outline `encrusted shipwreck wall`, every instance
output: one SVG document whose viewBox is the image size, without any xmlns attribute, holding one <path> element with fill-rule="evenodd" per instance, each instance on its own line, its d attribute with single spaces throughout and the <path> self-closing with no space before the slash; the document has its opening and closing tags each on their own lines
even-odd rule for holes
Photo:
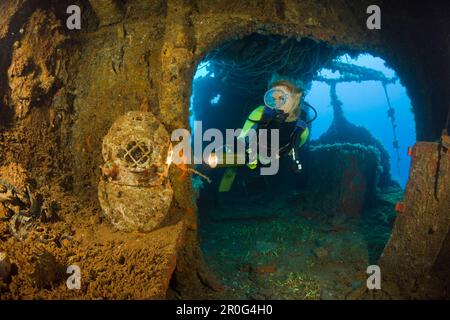
<svg viewBox="0 0 450 320">
<path fill-rule="evenodd" d="M 450 232 L 450 195 L 448 191 L 450 187 L 450 136 L 444 136 L 442 144 L 426 142 L 420 142 L 415 145 L 412 151 L 412 165 L 410 171 L 410 176 L 399 212 L 399 216 L 395 223 L 393 233 L 380 260 L 380 267 L 387 271 L 384 276 L 389 279 L 393 279 L 402 284 L 400 290 L 412 293 L 418 298 L 425 298 L 429 287 L 443 287 L 440 298 L 448 297 L 450 291 L 448 275 L 448 271 L 443 273 L 443 278 L 436 277 L 434 269 L 448 270 L 448 241 L 444 241 Z"/>
<path fill-rule="evenodd" d="M 309 161 L 311 166 L 309 170 L 314 173 L 314 179 L 308 179 L 307 191 L 308 190 L 308 198 L 306 202 L 307 207 L 324 213 L 331 217 L 337 215 L 348 217 L 357 217 L 361 215 L 365 207 L 373 202 L 380 177 L 383 170 L 381 163 L 379 151 L 374 147 L 348 143 L 337 143 L 315 146 L 310 148 Z"/>
<path fill-rule="evenodd" d="M 328 130 L 324 133 L 316 141 L 312 142 L 317 145 L 327 145 L 339 143 L 348 143 L 360 145 L 360 147 L 364 146 L 377 151 L 381 168 L 376 168 L 377 173 L 379 176 L 376 182 L 376 186 L 384 189 L 396 183 L 392 179 L 390 171 L 390 157 L 388 153 L 381 142 L 376 139 L 365 127 L 357 126 L 347 120 L 342 109 L 342 103 L 338 98 L 336 92 L 336 84 L 331 85 L 331 104 L 333 108 L 333 120 Z"/>
<path fill-rule="evenodd" d="M 116 231 L 101 211 L 97 188 L 101 175 L 103 138 L 117 118 L 129 111 L 151 112 L 165 127 L 169 134 L 174 128 L 188 127 L 188 109 L 192 79 L 196 66 L 207 51 L 230 39 L 254 33 L 306 37 L 335 46 L 370 52 L 383 57 L 398 71 L 413 101 L 419 138 L 433 140 L 439 137 L 450 100 L 445 84 L 449 82 L 449 47 L 444 35 L 434 30 L 449 30 L 445 9 L 420 10 L 408 2 L 381 2 L 384 23 L 381 32 L 366 29 L 366 9 L 371 1 L 297 1 L 283 0 L 251 1 L 113 0 L 69 1 L 5 0 L 0 3 L 0 219 L 0 298 L 214 298 L 221 289 L 207 269 L 201 257 L 197 237 L 196 211 L 188 166 L 171 166 L 167 175 L 174 192 L 165 222 L 157 229 L 148 233 Z M 66 9 L 71 3 L 82 7 L 82 30 L 68 30 Z M 66 268 L 71 265 L 79 266 L 81 273 L 81 289 L 70 290 L 66 285 Z"/>
</svg>

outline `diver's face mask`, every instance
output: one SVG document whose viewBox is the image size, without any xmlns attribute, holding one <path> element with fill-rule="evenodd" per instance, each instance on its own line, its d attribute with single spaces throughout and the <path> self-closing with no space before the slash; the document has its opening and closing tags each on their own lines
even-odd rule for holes
<svg viewBox="0 0 450 320">
<path fill-rule="evenodd" d="M 280 110 L 285 106 L 287 101 L 290 94 L 285 90 L 284 90 L 277 88 L 272 88 L 265 93 L 264 100 L 266 106 L 273 109 L 280 109 Z"/>
<path fill-rule="evenodd" d="M 296 100 L 294 95 L 286 88 L 279 86 L 280 87 L 275 87 L 267 91 L 264 96 L 264 102 L 267 107 L 277 110 L 280 110 L 287 113 L 291 110 Z"/>
</svg>

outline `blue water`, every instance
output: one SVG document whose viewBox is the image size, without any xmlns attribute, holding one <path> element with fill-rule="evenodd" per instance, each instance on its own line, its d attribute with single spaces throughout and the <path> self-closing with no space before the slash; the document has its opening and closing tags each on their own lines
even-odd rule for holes
<svg viewBox="0 0 450 320">
<path fill-rule="evenodd" d="M 397 155 L 392 143 L 394 139 L 391 122 L 387 115 L 388 104 L 381 83 L 376 81 L 367 81 L 359 83 L 354 82 L 338 84 L 336 88 L 338 97 L 343 103 L 343 111 L 348 120 L 356 125 L 365 127 L 378 139 L 383 143 L 391 158 L 391 175 L 404 187 L 408 179 L 410 159 L 407 155 L 408 146 L 413 146 L 416 140 L 415 121 L 410 100 L 403 85 L 398 81 L 394 84 L 386 85 L 392 107 L 396 110 L 397 135 L 400 146 L 400 172 L 396 161 Z M 311 138 L 316 139 L 327 130 L 332 122 L 333 112 L 330 102 L 330 88 L 326 83 L 314 81 L 310 90 L 304 98 L 318 110 L 319 116 L 314 123 Z M 366 54 L 354 59 L 344 56 L 341 61 L 381 71 L 388 77 L 394 77 L 396 72 L 385 66 L 382 59 Z M 325 70 L 321 73 L 329 77 L 333 77 L 330 71 Z"/>
</svg>

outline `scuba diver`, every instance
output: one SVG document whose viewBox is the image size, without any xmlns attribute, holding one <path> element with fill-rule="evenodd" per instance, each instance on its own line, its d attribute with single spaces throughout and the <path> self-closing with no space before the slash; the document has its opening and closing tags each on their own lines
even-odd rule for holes
<svg viewBox="0 0 450 320">
<path fill-rule="evenodd" d="M 304 92 L 301 86 L 297 85 L 295 81 L 285 78 L 272 80 L 269 84 L 269 87 L 264 96 L 264 106 L 259 106 L 251 112 L 246 121 L 238 138 L 245 141 L 248 137 L 252 129 L 256 130 L 261 129 L 279 129 L 279 148 L 277 158 L 289 155 L 292 159 L 292 168 L 294 172 L 298 172 L 302 169 L 299 159 L 299 150 L 306 142 L 310 133 L 309 125 L 317 116 L 316 110 L 302 99 Z M 228 192 L 231 188 L 237 172 L 237 166 L 226 168 L 219 185 L 219 192 Z M 268 152 L 261 152 L 253 158 L 255 160 L 245 163 L 252 170 L 259 166 L 266 166 L 270 163 L 270 159 L 262 157 L 263 154 L 268 155 Z M 303 110 L 302 106 L 307 106 L 313 110 L 316 116 L 311 120 L 307 121 L 307 113 Z M 258 148 L 267 148 L 266 151 L 270 151 L 270 140 L 266 144 L 258 140 Z M 249 148 L 246 150 L 249 154 L 256 151 Z"/>
</svg>

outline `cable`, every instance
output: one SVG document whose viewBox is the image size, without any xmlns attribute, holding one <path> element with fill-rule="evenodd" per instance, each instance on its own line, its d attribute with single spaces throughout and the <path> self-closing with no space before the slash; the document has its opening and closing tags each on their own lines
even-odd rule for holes
<svg viewBox="0 0 450 320">
<path fill-rule="evenodd" d="M 388 116 L 390 117 L 391 121 L 394 139 L 393 145 L 396 150 L 398 170 L 399 174 L 401 174 L 400 165 L 401 158 L 400 157 L 399 145 L 396 131 L 395 116 L 395 110 L 391 105 L 386 86 L 386 83 L 382 81 L 382 84 L 386 98 L 389 109 L 388 110 Z"/>
<path fill-rule="evenodd" d="M 316 109 L 311 105 L 305 101 L 303 101 L 303 104 L 307 106 L 311 109 L 312 109 L 315 115 L 314 115 L 313 119 L 306 121 L 307 124 L 309 124 L 316 120 L 318 116 L 318 113 Z"/>
</svg>

